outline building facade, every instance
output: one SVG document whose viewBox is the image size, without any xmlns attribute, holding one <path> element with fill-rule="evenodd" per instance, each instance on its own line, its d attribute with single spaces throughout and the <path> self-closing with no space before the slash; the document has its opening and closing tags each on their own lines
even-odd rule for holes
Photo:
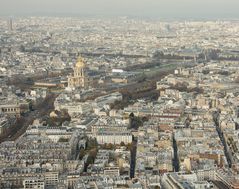
<svg viewBox="0 0 239 189">
<path fill-rule="evenodd" d="M 91 81 L 87 74 L 85 70 L 85 62 L 83 58 L 79 57 L 77 62 L 74 68 L 74 72 L 72 76 L 72 73 L 68 78 L 68 87 L 71 88 L 84 88 L 86 89 L 90 87 L 91 83 L 90 81 Z"/>
</svg>

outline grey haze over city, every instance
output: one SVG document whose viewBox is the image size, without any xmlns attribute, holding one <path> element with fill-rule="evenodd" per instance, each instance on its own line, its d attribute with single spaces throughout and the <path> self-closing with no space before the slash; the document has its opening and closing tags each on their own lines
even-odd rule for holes
<svg viewBox="0 0 239 189">
<path fill-rule="evenodd" d="M 139 17 L 154 18 L 177 19 L 237 19 L 239 16 L 238 6 L 239 8 L 239 0 L 0 0 L 0 15 L 3 16 L 64 16 L 104 16 L 108 17 L 121 16 L 128 16 Z"/>
</svg>

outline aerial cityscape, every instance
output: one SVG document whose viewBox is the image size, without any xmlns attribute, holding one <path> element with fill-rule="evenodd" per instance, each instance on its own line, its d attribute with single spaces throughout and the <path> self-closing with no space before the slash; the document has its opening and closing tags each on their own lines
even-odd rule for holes
<svg viewBox="0 0 239 189">
<path fill-rule="evenodd" d="M 229 19 L 197 19 L 177 19 L 143 18 L 135 16 L 92 16 L 6 15 L 4 11 L 4 15 L 0 15 L 0 189 L 176 189 L 239 189 L 239 16 Z"/>
</svg>

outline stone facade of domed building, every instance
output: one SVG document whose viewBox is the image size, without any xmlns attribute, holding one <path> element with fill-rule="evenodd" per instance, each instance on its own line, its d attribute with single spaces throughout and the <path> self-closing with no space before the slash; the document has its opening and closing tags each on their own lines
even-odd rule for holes
<svg viewBox="0 0 239 189">
<path fill-rule="evenodd" d="M 72 74 L 68 77 L 68 87 L 73 89 L 77 88 L 81 88 L 88 89 L 91 85 L 92 82 L 85 69 L 85 62 L 83 58 L 81 57 L 79 57 L 77 62 L 74 68 L 74 73 Z"/>
</svg>

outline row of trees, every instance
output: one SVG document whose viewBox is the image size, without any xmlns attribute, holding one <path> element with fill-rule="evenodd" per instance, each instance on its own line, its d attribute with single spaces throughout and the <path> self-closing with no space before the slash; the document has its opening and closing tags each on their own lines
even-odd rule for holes
<svg viewBox="0 0 239 189">
<path fill-rule="evenodd" d="M 184 82 L 185 83 L 178 83 L 175 85 L 170 87 L 173 89 L 179 90 L 181 92 L 187 92 L 191 93 L 189 92 L 194 92 L 198 94 L 202 94 L 204 92 L 203 88 L 197 87 L 192 88 L 188 87 L 188 84 Z"/>
<path fill-rule="evenodd" d="M 163 59 L 175 59 L 179 60 L 188 59 L 192 59 L 192 58 L 184 56 L 182 56 L 171 54 L 165 54 L 165 53 L 161 51 L 158 51 L 154 53 L 153 56 L 153 60 L 155 61 Z"/>
</svg>

